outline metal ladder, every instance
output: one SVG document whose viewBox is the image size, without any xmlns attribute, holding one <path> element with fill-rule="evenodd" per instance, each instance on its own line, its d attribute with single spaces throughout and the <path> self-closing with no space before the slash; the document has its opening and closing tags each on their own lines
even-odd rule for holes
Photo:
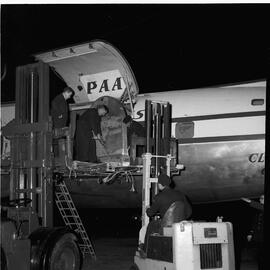
<svg viewBox="0 0 270 270">
<path fill-rule="evenodd" d="M 66 226 L 67 226 L 76 232 L 80 235 L 79 244 L 79 246 L 84 257 L 85 257 L 86 254 L 91 254 L 92 258 L 96 260 L 96 255 L 93 246 L 83 225 L 81 219 L 75 206 L 72 199 L 67 187 L 64 181 L 60 181 L 62 182 L 56 182 L 55 185 L 56 204 L 64 221 Z"/>
</svg>

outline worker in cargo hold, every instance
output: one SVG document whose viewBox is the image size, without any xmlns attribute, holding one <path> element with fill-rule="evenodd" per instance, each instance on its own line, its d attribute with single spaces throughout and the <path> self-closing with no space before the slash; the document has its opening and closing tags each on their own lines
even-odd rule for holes
<svg viewBox="0 0 270 270">
<path fill-rule="evenodd" d="M 62 128 L 68 126 L 69 122 L 69 109 L 68 105 L 67 100 L 70 99 L 74 92 L 71 87 L 65 87 L 62 92 L 62 93 L 56 96 L 53 100 L 51 104 L 51 114 L 54 128 Z"/>
<path fill-rule="evenodd" d="M 79 118 L 77 122 L 77 125 L 75 137 L 75 159 L 81 161 L 95 163 L 97 162 L 96 147 L 96 139 L 103 141 L 101 131 L 101 117 L 105 116 L 109 111 L 106 105 L 98 105 L 97 108 L 90 108 L 85 111 Z"/>
<path fill-rule="evenodd" d="M 171 179 L 167 174 L 161 173 L 158 178 L 158 187 L 160 192 L 156 195 L 153 199 L 152 205 L 146 210 L 147 215 L 151 218 L 153 218 L 158 215 L 160 216 L 160 219 L 152 219 L 148 225 L 145 237 L 145 242 L 142 248 L 142 251 L 145 252 L 147 248 L 148 240 L 149 235 L 156 233 L 163 234 L 163 228 L 172 226 L 173 223 L 179 222 L 184 220 L 188 220 L 191 216 L 192 212 L 192 208 L 186 196 L 181 191 L 171 188 Z"/>
</svg>

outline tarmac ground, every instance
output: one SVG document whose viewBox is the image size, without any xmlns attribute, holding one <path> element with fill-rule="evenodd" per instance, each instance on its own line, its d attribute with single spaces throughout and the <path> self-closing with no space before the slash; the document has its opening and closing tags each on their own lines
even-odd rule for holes
<svg viewBox="0 0 270 270">
<path fill-rule="evenodd" d="M 129 270 L 134 260 L 134 257 L 137 247 L 139 231 L 141 227 L 141 209 L 79 209 L 80 215 L 96 252 L 97 260 L 93 261 L 90 257 L 85 257 L 82 270 Z M 228 202 L 223 204 L 195 205 L 193 208 L 194 220 L 215 221 L 216 217 L 220 216 L 224 217 L 224 221 L 232 222 L 233 226 L 235 256 L 236 266 L 235 270 L 257 270 L 257 266 L 254 247 L 248 243 L 246 237 L 252 223 L 252 219 L 255 212 L 242 202 L 236 202 L 232 203 Z M 59 225 L 64 225 L 61 219 L 58 216 Z"/>
<path fill-rule="evenodd" d="M 86 257 L 83 264 L 82 270 L 129 270 L 129 269 L 133 262 L 135 252 L 137 248 L 137 238 L 101 238 L 93 240 L 93 244 L 95 248 L 97 258 L 96 262 L 89 257 Z M 257 270 L 257 265 L 255 260 L 254 251 L 252 248 L 245 247 L 242 251 L 241 261 L 241 265 L 239 270 Z"/>
</svg>

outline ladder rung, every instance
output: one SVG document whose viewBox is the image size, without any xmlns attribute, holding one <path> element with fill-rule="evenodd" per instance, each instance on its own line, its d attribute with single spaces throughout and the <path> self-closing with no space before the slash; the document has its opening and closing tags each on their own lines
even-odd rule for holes
<svg viewBox="0 0 270 270">
<path fill-rule="evenodd" d="M 75 211 L 75 208 L 69 207 L 70 208 L 64 207 L 63 208 L 60 204 L 59 206 L 59 209 L 63 210 L 61 209 L 66 210 L 72 212 L 78 213 L 79 212 Z"/>
<path fill-rule="evenodd" d="M 59 195 L 71 196 L 70 195 L 68 191 L 59 190 L 56 190 L 55 193 Z"/>
<path fill-rule="evenodd" d="M 80 244 L 79 246 L 82 248 L 84 248 L 84 249 L 92 251 L 92 249 L 90 249 L 88 245 L 84 245 Z"/>
<path fill-rule="evenodd" d="M 75 219 L 77 218 L 71 217 L 67 217 L 63 216 L 63 218 L 65 218 L 67 220 L 76 222 L 77 225 L 80 226 L 83 224 L 79 224 L 81 223 Z"/>
<path fill-rule="evenodd" d="M 59 202 L 65 202 L 68 203 L 66 202 L 71 203 L 73 204 L 72 200 L 70 199 L 64 198 L 64 200 L 62 200 L 58 199 Z"/>
<path fill-rule="evenodd" d="M 85 230 L 81 230 L 80 232 L 81 234 L 85 234 L 87 237 L 87 234 Z"/>
<path fill-rule="evenodd" d="M 70 203 L 71 202 L 64 200 L 66 201 L 63 200 L 59 201 L 61 200 L 57 201 L 57 204 L 60 205 L 60 206 L 62 209 L 61 205 L 64 204 L 64 206 L 68 206 L 70 209 L 74 209 L 76 207 Z"/>
</svg>

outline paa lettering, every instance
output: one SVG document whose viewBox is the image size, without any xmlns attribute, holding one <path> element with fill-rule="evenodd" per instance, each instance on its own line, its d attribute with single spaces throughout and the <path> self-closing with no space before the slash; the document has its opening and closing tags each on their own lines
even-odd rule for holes
<svg viewBox="0 0 270 270">
<path fill-rule="evenodd" d="M 260 163 L 265 161 L 265 153 L 254 153 L 249 156 L 249 161 L 252 163 L 258 162 Z"/>
<path fill-rule="evenodd" d="M 137 120 L 142 118 L 144 114 L 145 109 L 144 111 L 144 109 L 142 110 L 137 111 L 136 115 L 138 115 L 133 119 Z"/>
<path fill-rule="evenodd" d="M 123 77 L 117 77 L 114 83 L 112 88 L 110 89 L 109 90 L 108 79 L 103 80 L 103 81 L 99 89 L 99 93 L 112 91 L 121 90 L 122 90 L 121 79 Z M 89 81 L 91 82 L 87 82 L 87 94 L 92 94 L 92 90 L 96 89 L 97 87 L 97 81 Z"/>
</svg>

